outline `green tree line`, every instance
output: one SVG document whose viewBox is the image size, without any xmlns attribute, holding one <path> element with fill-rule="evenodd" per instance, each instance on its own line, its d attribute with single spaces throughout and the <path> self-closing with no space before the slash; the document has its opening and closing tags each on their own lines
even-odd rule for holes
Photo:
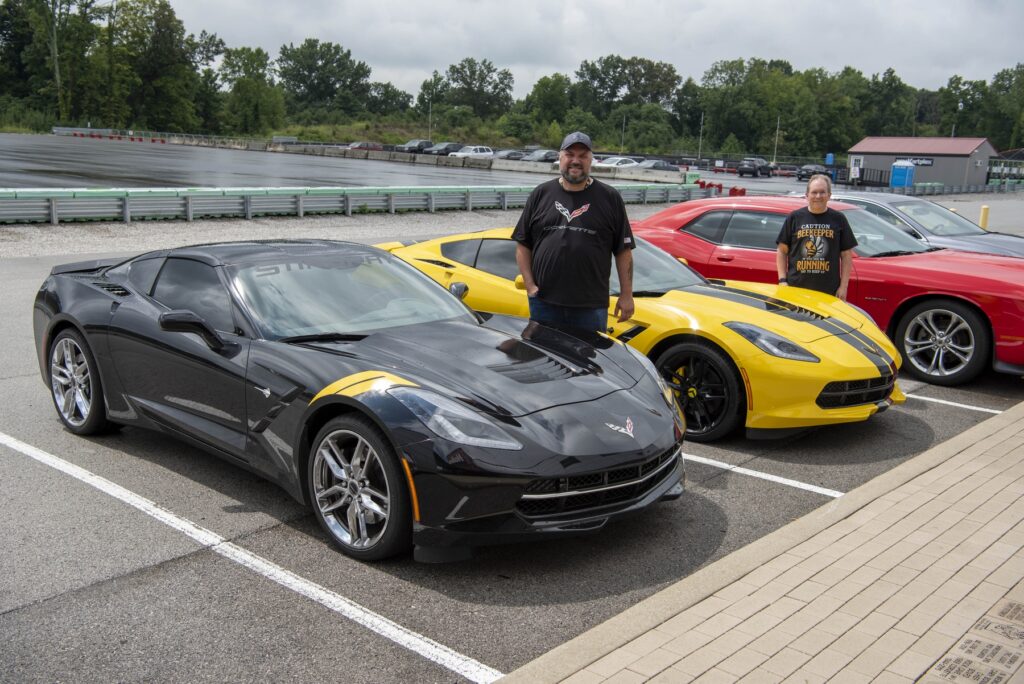
<svg viewBox="0 0 1024 684">
<path fill-rule="evenodd" d="M 0 129 L 47 131 L 53 124 L 247 136 L 290 133 L 309 139 L 368 138 L 390 143 L 427 135 L 500 145 L 556 144 L 567 131 L 586 130 L 601 149 L 653 153 L 755 153 L 785 157 L 817 157 L 827 151 L 843 153 L 865 135 L 949 135 L 987 137 L 998 150 L 1024 146 L 1024 62 L 998 72 L 988 81 L 951 76 L 939 90 L 918 89 L 904 83 L 892 68 L 869 77 L 851 66 L 834 73 L 818 68 L 797 71 L 785 60 L 738 59 L 716 62 L 698 81 L 682 78 L 672 63 L 612 54 L 582 62 L 573 74 L 555 73 L 539 78 L 525 98 L 514 99 L 511 71 L 470 56 L 423 81 L 415 97 L 387 82 L 372 81 L 372 68 L 339 44 L 312 39 L 281 46 L 275 58 L 259 47 L 229 47 L 213 33 L 188 34 L 167 0 L 0 0 Z"/>
</svg>

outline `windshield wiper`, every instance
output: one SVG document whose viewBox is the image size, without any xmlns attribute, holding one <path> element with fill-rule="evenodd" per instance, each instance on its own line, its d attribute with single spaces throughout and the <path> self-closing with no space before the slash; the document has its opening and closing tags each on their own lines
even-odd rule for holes
<svg viewBox="0 0 1024 684">
<path fill-rule="evenodd" d="M 668 290 L 640 290 L 632 292 L 634 297 L 658 297 L 662 296 L 666 294 Z"/>
<path fill-rule="evenodd" d="M 869 254 L 869 258 L 901 256 L 917 254 L 922 252 L 915 252 L 903 250 L 895 250 L 891 251 L 882 252 L 870 255 Z"/>
<path fill-rule="evenodd" d="M 367 334 L 358 334 L 335 332 L 327 332 L 279 338 L 278 342 L 289 343 L 322 342 L 347 341 L 360 341 L 366 338 Z"/>
</svg>

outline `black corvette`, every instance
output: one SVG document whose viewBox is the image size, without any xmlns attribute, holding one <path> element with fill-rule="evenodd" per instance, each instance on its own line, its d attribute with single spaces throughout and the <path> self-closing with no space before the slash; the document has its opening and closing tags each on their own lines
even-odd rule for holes
<svg viewBox="0 0 1024 684">
<path fill-rule="evenodd" d="M 682 494 L 681 420 L 670 393 L 646 359 L 626 346 L 597 335 L 585 339 L 520 319 L 473 314 L 456 296 L 392 255 L 363 245 L 325 241 L 207 244 L 146 253 L 126 261 L 93 261 L 55 267 L 35 297 L 34 326 L 40 368 L 62 422 L 73 434 L 91 434 L 129 424 L 164 431 L 270 479 L 310 507 L 334 543 L 352 557 L 371 561 L 400 553 L 415 543 L 417 560 L 441 560 L 468 555 L 469 546 L 598 530 L 610 519 Z"/>
</svg>

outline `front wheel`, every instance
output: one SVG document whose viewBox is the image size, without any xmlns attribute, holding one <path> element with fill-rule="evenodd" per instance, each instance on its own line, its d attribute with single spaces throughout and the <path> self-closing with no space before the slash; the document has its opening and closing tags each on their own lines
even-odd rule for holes
<svg viewBox="0 0 1024 684">
<path fill-rule="evenodd" d="M 405 552 L 411 545 L 411 518 L 409 497 L 395 451 L 379 429 L 361 416 L 348 415 L 332 419 L 318 433 L 309 459 L 308 480 L 310 495 L 315 516 L 334 544 L 345 554 L 363 561 L 379 560 Z"/>
<path fill-rule="evenodd" d="M 671 347 L 659 356 L 655 365 L 663 377 L 672 389 L 686 420 L 686 438 L 696 442 L 709 442 L 725 437 L 737 429 L 742 424 L 743 414 L 739 380 L 732 364 L 728 357 L 716 347 L 690 342 L 684 342 Z"/>
<path fill-rule="evenodd" d="M 51 344 L 49 358 L 49 377 L 52 398 L 59 417 L 70 432 L 80 435 L 92 435 L 110 431 L 114 426 L 107 418 L 101 380 L 96 363 L 85 339 L 78 331 L 69 328 L 58 333 Z"/>
<path fill-rule="evenodd" d="M 896 329 L 895 342 L 904 360 L 904 369 L 915 378 L 934 384 L 946 386 L 960 385 L 974 379 L 987 365 L 991 349 L 991 334 L 987 321 L 973 309 L 962 303 L 950 300 L 931 300 L 915 305 L 904 315 Z"/>
</svg>

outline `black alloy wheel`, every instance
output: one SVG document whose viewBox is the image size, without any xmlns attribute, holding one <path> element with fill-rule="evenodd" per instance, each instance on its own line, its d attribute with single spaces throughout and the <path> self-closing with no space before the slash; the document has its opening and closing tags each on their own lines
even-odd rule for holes
<svg viewBox="0 0 1024 684">
<path fill-rule="evenodd" d="M 673 391 L 686 419 L 686 439 L 698 442 L 711 442 L 729 435 L 741 425 L 743 418 L 740 381 L 730 359 L 718 348 L 710 345 L 692 342 L 685 342 L 672 346 L 660 355 L 655 365 Z"/>
<path fill-rule="evenodd" d="M 411 545 L 411 509 L 409 493 L 395 450 L 379 429 L 362 416 L 346 415 L 332 419 L 318 432 L 308 460 L 308 479 L 310 498 L 315 516 L 334 544 L 345 554 L 364 561 L 381 560 L 407 551 Z"/>
<path fill-rule="evenodd" d="M 991 352 L 991 331 L 987 320 L 973 308 L 963 303 L 947 299 L 934 299 L 917 304 L 906 312 L 896 329 L 895 338 L 896 345 L 904 361 L 903 369 L 916 378 L 935 385 L 952 386 L 963 384 L 975 378 L 987 366 Z"/>
</svg>

